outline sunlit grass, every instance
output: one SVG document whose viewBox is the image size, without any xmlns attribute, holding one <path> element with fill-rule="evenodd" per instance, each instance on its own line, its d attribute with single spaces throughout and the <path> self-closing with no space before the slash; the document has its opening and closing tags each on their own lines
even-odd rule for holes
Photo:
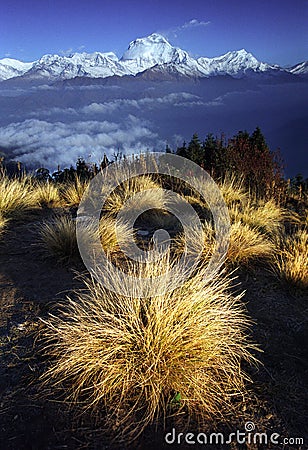
<svg viewBox="0 0 308 450">
<path fill-rule="evenodd" d="M 134 236 L 133 230 L 129 227 L 127 223 L 120 220 L 116 221 L 113 217 L 108 216 L 104 216 L 100 219 L 99 228 L 100 241 L 105 252 L 110 254 L 121 251 L 121 245 L 126 244 L 132 240 Z"/>
<path fill-rule="evenodd" d="M 233 222 L 241 222 L 249 226 L 250 228 L 255 229 L 264 234 L 273 236 L 278 234 L 282 230 L 283 226 L 284 220 L 291 219 L 295 216 L 279 206 L 272 200 L 255 202 L 250 199 L 245 203 L 231 206 L 229 210 L 232 223 Z"/>
<path fill-rule="evenodd" d="M 165 205 L 165 197 L 158 183 L 152 180 L 150 176 L 146 175 L 141 175 L 141 176 L 132 178 L 121 184 L 116 189 L 107 199 L 103 208 L 110 214 L 117 215 L 126 202 L 130 199 L 130 209 L 141 208 L 143 211 L 147 209 L 164 209 Z M 138 195 L 134 198 L 135 195 L 142 193 L 142 195 Z"/>
<path fill-rule="evenodd" d="M 145 426 L 170 413 L 175 397 L 177 408 L 189 413 L 190 417 L 203 420 L 221 416 L 232 409 L 232 399 L 241 397 L 245 392 L 245 380 L 247 376 L 241 367 L 243 361 L 256 362 L 250 351 L 254 348 L 246 334 L 250 324 L 239 296 L 233 298 L 229 292 L 230 280 L 225 274 L 206 284 L 202 268 L 194 277 L 175 290 L 158 295 L 155 286 L 146 298 L 137 297 L 128 292 L 128 296 L 122 296 L 89 279 L 84 279 L 86 289 L 65 300 L 60 310 L 45 321 L 44 340 L 50 361 L 50 366 L 43 378 L 46 383 L 55 387 L 64 387 L 68 402 L 90 408 L 92 412 L 106 409 L 113 428 L 132 437 L 138 436 Z M 171 267 L 168 259 L 164 258 L 159 263 L 148 265 L 139 271 L 139 277 L 155 277 L 159 273 L 168 273 Z M 166 286 L 173 281 L 167 277 Z M 119 280 L 113 280 L 116 286 Z"/>
<path fill-rule="evenodd" d="M 0 175 L 0 211 L 4 217 L 19 217 L 37 205 L 36 196 L 33 190 L 33 184 L 31 178 L 25 175 L 20 178 L 15 178 L 11 179 L 4 175 Z"/>
<path fill-rule="evenodd" d="M 239 266 L 249 266 L 258 262 L 263 262 L 270 261 L 273 256 L 275 249 L 274 244 L 265 236 L 256 229 L 252 229 L 247 225 L 240 222 L 234 222 L 230 228 L 230 236 L 229 243 L 226 255 L 226 264 L 236 267 Z M 196 254 L 200 252 L 201 258 L 204 262 L 208 262 L 210 258 L 215 250 L 216 237 L 215 236 L 215 230 L 210 225 L 203 225 L 201 239 L 199 234 L 195 229 L 190 230 L 189 241 L 191 247 L 188 250 L 188 254 L 192 252 Z M 180 234 L 174 241 L 177 255 L 181 255 L 185 249 L 186 238 L 184 234 Z"/>
<path fill-rule="evenodd" d="M 256 229 L 252 229 L 248 225 L 241 222 L 236 222 L 231 225 L 230 234 L 230 240 L 227 255 L 227 263 L 231 263 L 233 265 L 244 265 L 248 266 L 253 262 L 259 261 L 260 262 L 270 260 L 273 256 L 275 248 L 272 242 Z"/>
<path fill-rule="evenodd" d="M 76 227 L 76 221 L 69 215 L 57 216 L 50 220 L 40 225 L 39 230 L 39 240 L 44 249 L 51 255 L 60 261 L 65 262 L 78 258 L 80 253 L 77 240 Z M 85 243 L 91 241 L 96 238 L 98 243 L 102 246 L 106 253 L 111 254 L 120 251 L 120 247 L 121 243 L 126 243 L 132 239 L 133 232 L 125 222 L 121 221 L 116 221 L 113 217 L 103 216 L 100 220 L 99 225 L 96 229 L 92 222 L 84 221 L 80 229 L 81 231 L 79 236 Z"/>
<path fill-rule="evenodd" d="M 72 181 L 68 182 L 61 186 L 60 192 L 63 199 L 65 205 L 70 207 L 77 206 L 79 205 L 84 194 L 89 185 L 89 181 L 84 181 L 82 180 L 78 177 L 76 177 L 74 181 Z"/>
<path fill-rule="evenodd" d="M 34 196 L 38 205 L 40 206 L 55 207 L 62 206 L 63 202 L 61 199 L 59 187 L 55 184 L 50 182 L 46 182 L 44 183 L 38 183 L 33 186 Z"/>
<path fill-rule="evenodd" d="M 237 180 L 234 176 L 230 175 L 226 175 L 223 181 L 220 181 L 218 184 L 220 190 L 228 207 L 229 207 L 235 204 L 240 204 L 242 205 L 246 203 L 249 197 L 248 193 L 244 189 L 242 185 L 243 184 L 242 180 Z"/>
<path fill-rule="evenodd" d="M 287 283 L 291 286 L 306 289 L 308 288 L 308 229 L 301 229 L 291 235 L 284 234 L 280 239 L 275 257 L 275 262 L 274 269 L 279 278 Z"/>
</svg>

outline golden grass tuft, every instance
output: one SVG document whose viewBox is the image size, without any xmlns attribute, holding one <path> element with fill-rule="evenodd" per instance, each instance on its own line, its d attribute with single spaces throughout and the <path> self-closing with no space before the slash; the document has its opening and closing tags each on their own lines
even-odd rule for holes
<svg viewBox="0 0 308 450">
<path fill-rule="evenodd" d="M 253 261 L 261 261 L 270 260 L 274 253 L 274 244 L 256 229 L 252 229 L 246 224 L 240 222 L 236 222 L 231 225 L 229 246 L 227 254 L 227 263 L 231 263 L 233 265 L 248 265 Z"/>
<path fill-rule="evenodd" d="M 215 232 L 211 225 L 207 223 L 202 225 L 201 239 L 198 231 L 193 226 L 190 230 L 189 241 L 188 243 L 186 238 L 185 233 L 178 233 L 173 240 L 173 244 L 174 252 L 176 257 L 180 257 L 184 254 L 191 256 L 199 253 L 203 262 L 207 262 L 212 255 L 215 247 Z"/>
<path fill-rule="evenodd" d="M 45 250 L 61 262 L 67 262 L 78 257 L 79 253 L 76 235 L 76 225 L 74 220 L 69 216 L 58 216 L 42 224 L 39 229 L 39 240 Z"/>
<path fill-rule="evenodd" d="M 4 217 L 18 217 L 22 215 L 26 212 L 33 208 L 37 206 L 36 197 L 33 190 L 33 184 L 31 178 L 25 175 L 20 178 L 21 179 L 15 178 L 11 179 L 4 175 L 0 175 L 0 211 Z"/>
<path fill-rule="evenodd" d="M 151 176 L 145 175 L 131 178 L 126 182 L 123 183 L 115 189 L 115 191 L 110 194 L 105 203 L 104 208 L 109 214 L 117 215 L 125 203 L 130 199 L 130 208 L 139 207 L 142 207 L 144 211 L 146 208 L 151 209 L 164 209 L 165 205 L 165 196 L 161 189 L 159 184 L 152 180 Z M 142 192 L 142 196 L 138 196 L 135 200 L 134 196 Z M 141 200 L 142 206 L 140 203 Z"/>
<path fill-rule="evenodd" d="M 76 232 L 76 221 L 69 216 L 58 216 L 41 225 L 39 231 L 40 236 L 39 240 L 45 249 L 49 253 L 55 257 L 60 261 L 65 262 L 75 259 L 79 257 L 79 251 Z M 97 237 L 106 253 L 110 254 L 121 251 L 119 244 L 128 242 L 132 237 L 132 232 L 127 224 L 119 220 L 117 222 L 117 234 L 116 231 L 116 220 L 111 217 L 105 216 L 101 218 L 97 231 L 91 222 L 85 221 L 80 235 L 81 239 L 84 238 L 85 242 L 93 237 Z"/>
<path fill-rule="evenodd" d="M 308 228 L 300 230 L 291 235 L 284 234 L 280 239 L 275 257 L 274 270 L 280 279 L 293 286 L 303 289 L 308 289 Z"/>
<path fill-rule="evenodd" d="M 230 228 L 230 237 L 229 244 L 226 256 L 226 261 L 227 265 L 236 266 L 249 266 L 254 262 L 261 262 L 270 261 L 273 256 L 275 248 L 274 244 L 265 236 L 256 229 L 249 228 L 249 226 L 238 221 L 232 224 Z M 208 262 L 213 253 L 215 246 L 215 230 L 208 224 L 204 224 L 202 231 L 202 240 L 196 230 L 190 229 L 190 238 L 193 252 L 198 253 L 202 251 L 201 257 L 204 262 Z M 174 241 L 177 255 L 181 255 L 184 250 L 186 238 L 184 234 L 180 234 Z"/>
<path fill-rule="evenodd" d="M 57 185 L 53 183 L 48 182 L 44 183 L 39 183 L 34 186 L 34 194 L 36 197 L 37 204 L 41 206 L 54 207 L 61 206 L 63 202 L 62 202 L 59 189 Z"/>
<path fill-rule="evenodd" d="M 248 193 L 244 189 L 242 185 L 244 181 L 239 180 L 235 177 L 231 175 L 228 175 L 218 184 L 225 201 L 228 207 L 234 204 L 243 204 L 247 203 L 248 197 Z"/>
<path fill-rule="evenodd" d="M 78 206 L 85 192 L 89 185 L 89 181 L 83 181 L 78 177 L 76 177 L 76 179 L 63 185 L 61 189 L 61 195 L 63 199 L 65 205 L 71 207 Z"/>
<path fill-rule="evenodd" d="M 264 234 L 271 236 L 277 235 L 283 227 L 284 220 L 292 218 L 291 214 L 276 204 L 274 200 L 254 202 L 250 199 L 247 202 L 240 205 L 234 205 L 229 208 L 230 217 L 232 222 L 241 222 L 249 226 L 250 228 L 255 229 Z"/>
<path fill-rule="evenodd" d="M 122 243 L 125 244 L 133 239 L 133 232 L 128 225 L 128 224 L 120 220 L 116 221 L 113 217 L 109 216 L 104 216 L 100 219 L 99 230 L 100 240 L 103 248 L 105 252 L 111 254 L 120 251 L 120 246 Z"/>
<path fill-rule="evenodd" d="M 250 323 L 241 301 L 241 294 L 234 298 L 229 294 L 230 279 L 224 274 L 209 283 L 205 282 L 202 269 L 196 275 L 175 290 L 158 295 L 154 285 L 147 298 L 119 295 L 108 290 L 102 285 L 90 279 L 84 279 L 86 289 L 76 293 L 65 301 L 56 315 L 51 315 L 45 322 L 44 343 L 51 365 L 43 377 L 45 383 L 65 390 L 69 402 L 83 406 L 93 412 L 106 409 L 113 428 L 119 435 L 122 431 L 131 438 L 139 435 L 147 425 L 169 414 L 174 403 L 191 417 L 204 420 L 226 414 L 232 410 L 232 399 L 244 396 L 247 376 L 241 368 L 242 361 L 252 363 L 256 361 L 251 352 L 255 347 L 251 344 L 247 333 Z M 165 273 L 171 268 L 168 258 L 157 263 L 148 265 L 138 273 L 140 277 L 154 277 L 158 272 Z M 172 284 L 172 279 L 165 282 Z"/>
</svg>

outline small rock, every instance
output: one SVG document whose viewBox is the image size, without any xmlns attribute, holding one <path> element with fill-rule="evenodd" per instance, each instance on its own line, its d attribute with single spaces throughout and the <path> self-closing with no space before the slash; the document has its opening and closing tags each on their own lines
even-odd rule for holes
<svg viewBox="0 0 308 450">
<path fill-rule="evenodd" d="M 138 230 L 137 233 L 138 235 L 143 236 L 147 236 L 149 235 L 149 231 L 145 230 Z"/>
</svg>

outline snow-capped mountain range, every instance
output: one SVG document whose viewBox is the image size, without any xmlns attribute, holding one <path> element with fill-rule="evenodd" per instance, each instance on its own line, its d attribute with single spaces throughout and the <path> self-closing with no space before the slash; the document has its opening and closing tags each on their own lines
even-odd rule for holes
<svg viewBox="0 0 308 450">
<path fill-rule="evenodd" d="M 134 40 L 120 59 L 112 52 L 103 53 L 99 52 L 89 53 L 74 53 L 68 56 L 50 55 L 44 55 L 39 60 L 27 63 L 8 58 L 0 59 L 0 81 L 6 80 L 17 77 L 33 80 L 44 80 L 53 81 L 69 79 L 77 77 L 104 78 L 113 76 L 136 75 L 151 69 L 159 72 L 176 73 L 181 76 L 199 78 L 220 75 L 228 75 L 237 78 L 253 73 L 272 73 L 287 72 L 297 75 L 308 74 L 307 61 L 290 68 L 284 69 L 277 65 L 272 65 L 259 61 L 250 53 L 243 49 L 238 51 L 230 51 L 224 55 L 212 58 L 202 57 L 194 58 L 187 52 L 179 48 L 173 47 L 161 34 L 153 33 L 147 37 Z"/>
</svg>

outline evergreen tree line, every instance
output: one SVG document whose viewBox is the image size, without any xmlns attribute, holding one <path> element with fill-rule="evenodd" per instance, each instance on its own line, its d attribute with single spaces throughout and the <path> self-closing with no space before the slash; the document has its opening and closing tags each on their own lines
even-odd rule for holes
<svg viewBox="0 0 308 450">
<path fill-rule="evenodd" d="M 188 158 L 202 167 L 211 174 L 214 179 L 223 179 L 227 174 L 231 174 L 242 180 L 244 186 L 252 192 L 258 197 L 264 197 L 277 196 L 284 187 L 285 183 L 283 176 L 283 166 L 279 151 L 271 152 L 259 127 L 250 135 L 247 131 L 240 131 L 230 139 L 226 140 L 224 136 L 216 137 L 212 134 L 207 134 L 205 141 L 200 141 L 198 135 L 194 134 L 188 145 L 185 143 L 176 149 L 176 154 Z"/>
</svg>

